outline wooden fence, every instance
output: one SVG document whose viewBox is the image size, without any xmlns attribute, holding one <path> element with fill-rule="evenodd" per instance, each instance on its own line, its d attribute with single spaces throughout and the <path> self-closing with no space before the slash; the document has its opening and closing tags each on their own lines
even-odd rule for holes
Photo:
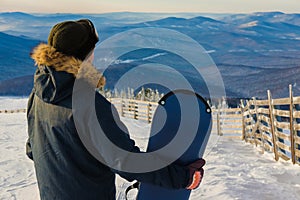
<svg viewBox="0 0 300 200">
<path fill-rule="evenodd" d="M 290 93 L 288 98 L 272 99 L 271 92 L 268 91 L 268 100 L 258 100 L 254 98 L 251 100 L 245 102 L 241 101 L 241 108 L 219 108 L 213 109 L 213 132 L 221 136 L 225 136 L 229 137 L 238 138 L 262 147 L 263 152 L 266 151 L 274 152 L 276 162 L 281 158 L 285 160 L 291 160 L 293 164 L 300 164 L 300 97 L 293 97 L 292 88 L 290 85 Z M 158 105 L 157 103 L 137 100 L 117 98 L 108 99 L 118 110 L 120 116 L 133 119 L 146 121 L 147 123 L 151 123 L 153 118 L 154 113 Z M 9 113 L 26 112 L 26 109 L 19 109 L 15 110 L 2 110 L 0 113 Z"/>
<path fill-rule="evenodd" d="M 213 124 L 213 128 L 212 130 L 221 136 L 226 136 L 236 138 L 242 138 L 242 117 L 241 108 L 218 108 L 216 109 L 212 109 Z"/>
<path fill-rule="evenodd" d="M 267 151 L 274 152 L 276 161 L 280 158 L 286 160 L 290 160 L 294 163 L 300 164 L 300 97 L 293 97 L 291 86 L 290 87 L 290 98 L 272 99 L 270 91 L 268 91 L 268 100 L 257 100 L 254 98 L 245 103 L 241 100 L 241 108 L 221 108 L 213 109 L 213 132 L 221 136 L 236 138 L 238 138 L 262 147 L 263 151 Z M 124 117 L 147 121 L 150 124 L 157 105 L 157 103 L 125 99 L 119 99 L 115 98 L 110 100 L 116 107 L 120 115 Z"/>
<path fill-rule="evenodd" d="M 217 109 L 212 109 L 213 125 L 213 132 L 221 136 L 226 136 L 240 138 L 242 137 L 242 119 L 241 108 L 221 108 Z M 159 103 L 131 99 L 117 98 L 112 98 L 108 99 L 116 108 L 120 116 L 144 121 L 151 124 L 153 117 L 154 113 Z M 26 112 L 26 109 L 18 109 L 14 110 L 0 110 L 0 113 L 13 113 Z"/>
<path fill-rule="evenodd" d="M 153 102 L 149 102 L 145 101 L 128 99 L 118 98 L 113 98 L 108 100 L 115 106 L 118 111 L 119 115 L 123 117 L 132 118 L 138 120 L 142 120 L 147 122 L 150 123 L 152 122 L 153 115 L 155 111 L 158 104 L 159 103 Z"/>
<path fill-rule="evenodd" d="M 272 99 L 271 91 L 268 91 L 268 100 L 257 100 L 254 98 L 245 103 L 241 101 L 243 117 L 242 119 L 243 128 L 242 137 L 245 141 L 262 147 L 263 152 L 266 150 L 274 153 L 276 162 L 280 158 L 286 160 L 291 160 L 293 164 L 300 164 L 300 97 L 293 97 L 292 87 L 290 84 L 289 89 L 289 98 Z"/>
<path fill-rule="evenodd" d="M 242 117 L 241 108 L 221 108 L 217 109 L 213 109 L 213 131 L 219 135 L 240 138 L 242 138 Z M 158 104 L 154 102 L 149 102 L 137 100 L 124 99 L 120 98 L 113 98 L 109 100 L 117 109 L 119 114 L 123 117 L 132 118 L 138 120 L 142 120 L 151 123 L 154 113 Z"/>
<path fill-rule="evenodd" d="M 13 110 L 0 110 L 0 113 L 26 113 L 26 109 L 15 109 Z"/>
</svg>

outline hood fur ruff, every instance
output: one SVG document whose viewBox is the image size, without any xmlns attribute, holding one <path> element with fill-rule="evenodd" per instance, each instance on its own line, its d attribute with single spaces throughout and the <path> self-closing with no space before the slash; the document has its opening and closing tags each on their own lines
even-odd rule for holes
<svg viewBox="0 0 300 200">
<path fill-rule="evenodd" d="M 88 78 L 90 83 L 95 83 L 94 85 L 97 87 L 103 87 L 105 84 L 105 78 L 96 69 L 90 62 L 86 61 L 82 61 L 74 57 L 65 55 L 65 54 L 59 52 L 53 47 L 47 44 L 42 43 L 35 47 L 31 54 L 31 58 L 35 61 L 35 65 L 39 67 L 43 66 L 47 66 L 52 68 L 56 71 L 62 71 L 71 74 L 76 78 L 81 77 Z"/>
</svg>

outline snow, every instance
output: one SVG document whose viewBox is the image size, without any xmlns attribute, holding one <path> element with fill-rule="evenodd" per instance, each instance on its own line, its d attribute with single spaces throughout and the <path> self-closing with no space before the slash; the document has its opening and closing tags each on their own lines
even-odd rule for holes
<svg viewBox="0 0 300 200">
<path fill-rule="evenodd" d="M 166 55 L 168 53 L 158 53 L 144 58 L 142 58 L 143 61 L 155 58 L 157 57 Z"/>
<path fill-rule="evenodd" d="M 27 103 L 28 99 L 27 98 L 15 97 L 1 97 L 0 95 L 0 110 L 9 110 L 18 109 L 22 109 L 26 108 Z"/>
<path fill-rule="evenodd" d="M 239 28 L 246 28 L 253 27 L 257 26 L 259 22 L 257 21 L 251 21 L 251 22 L 244 24 L 240 25 Z"/>
<path fill-rule="evenodd" d="M 204 53 L 209 53 L 207 54 L 215 53 L 217 51 L 215 50 L 206 50 L 208 51 L 204 51 Z"/>
<path fill-rule="evenodd" d="M 218 136 L 213 132 L 210 138 L 204 157 L 207 161 L 204 178 L 199 189 L 193 191 L 190 200 L 212 200 L 234 200 L 279 199 L 299 199 L 300 193 L 300 166 L 283 161 L 275 162 L 272 154 L 265 152 L 263 155 L 260 148 L 243 142 L 237 139 L 222 136 Z M 0 113 L 0 200 L 14 199 L 33 200 L 39 199 L 37 184 L 34 171 L 33 162 L 26 157 L 25 152 L 25 144 L 27 137 L 26 113 Z M 124 123 L 127 125 L 132 137 L 136 140 L 137 144 L 145 149 L 150 125 L 144 122 L 123 118 Z M 27 98 L 14 98 L 0 97 L 0 110 L 26 108 Z M 124 189 L 131 184 L 118 176 L 116 181 L 117 189 L 117 199 L 124 199 Z M 136 191 L 129 192 L 130 199 L 134 199 Z"/>
<path fill-rule="evenodd" d="M 248 52 L 248 50 L 246 49 L 232 49 L 227 52 L 233 53 L 231 52 Z"/>
<path fill-rule="evenodd" d="M 139 61 L 139 59 L 129 59 L 123 60 L 117 59 L 119 60 L 115 60 L 114 63 L 115 64 L 126 64 L 134 62 Z M 152 59 L 157 57 L 166 55 L 168 53 L 158 53 L 153 55 L 140 59 L 144 61 Z"/>
<path fill-rule="evenodd" d="M 170 27 L 175 28 L 184 28 L 184 26 L 178 25 L 170 25 Z"/>
</svg>

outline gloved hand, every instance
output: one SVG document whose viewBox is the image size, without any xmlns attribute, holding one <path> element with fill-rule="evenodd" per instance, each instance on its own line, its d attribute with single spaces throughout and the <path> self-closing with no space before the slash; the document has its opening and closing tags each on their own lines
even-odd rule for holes
<svg viewBox="0 0 300 200">
<path fill-rule="evenodd" d="M 200 158 L 202 159 L 196 160 L 196 161 L 192 163 L 187 166 L 190 172 L 190 178 L 188 186 L 185 188 L 192 190 L 198 188 L 202 180 L 204 173 L 204 169 L 202 168 L 205 164 L 206 163 L 204 159 Z"/>
</svg>

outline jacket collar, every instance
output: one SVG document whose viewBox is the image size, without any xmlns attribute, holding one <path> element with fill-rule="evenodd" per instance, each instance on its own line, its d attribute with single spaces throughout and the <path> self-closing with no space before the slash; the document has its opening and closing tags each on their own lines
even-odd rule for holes
<svg viewBox="0 0 300 200">
<path fill-rule="evenodd" d="M 75 78 L 78 74 L 80 72 L 82 76 L 82 71 L 80 71 L 81 68 L 88 68 L 88 70 L 84 70 L 86 74 L 83 76 L 95 79 L 99 80 L 97 87 L 103 87 L 105 84 L 105 79 L 102 75 L 102 74 L 97 71 L 92 65 L 92 64 L 88 62 L 84 62 L 74 57 L 70 56 L 68 56 L 60 52 L 59 52 L 53 47 L 47 44 L 42 43 L 40 44 L 34 48 L 33 52 L 31 53 L 31 57 L 35 62 L 35 66 L 36 64 L 39 68 L 46 66 L 51 68 L 58 72 L 66 72 L 73 75 Z M 88 65 L 90 66 L 85 66 Z"/>
</svg>

